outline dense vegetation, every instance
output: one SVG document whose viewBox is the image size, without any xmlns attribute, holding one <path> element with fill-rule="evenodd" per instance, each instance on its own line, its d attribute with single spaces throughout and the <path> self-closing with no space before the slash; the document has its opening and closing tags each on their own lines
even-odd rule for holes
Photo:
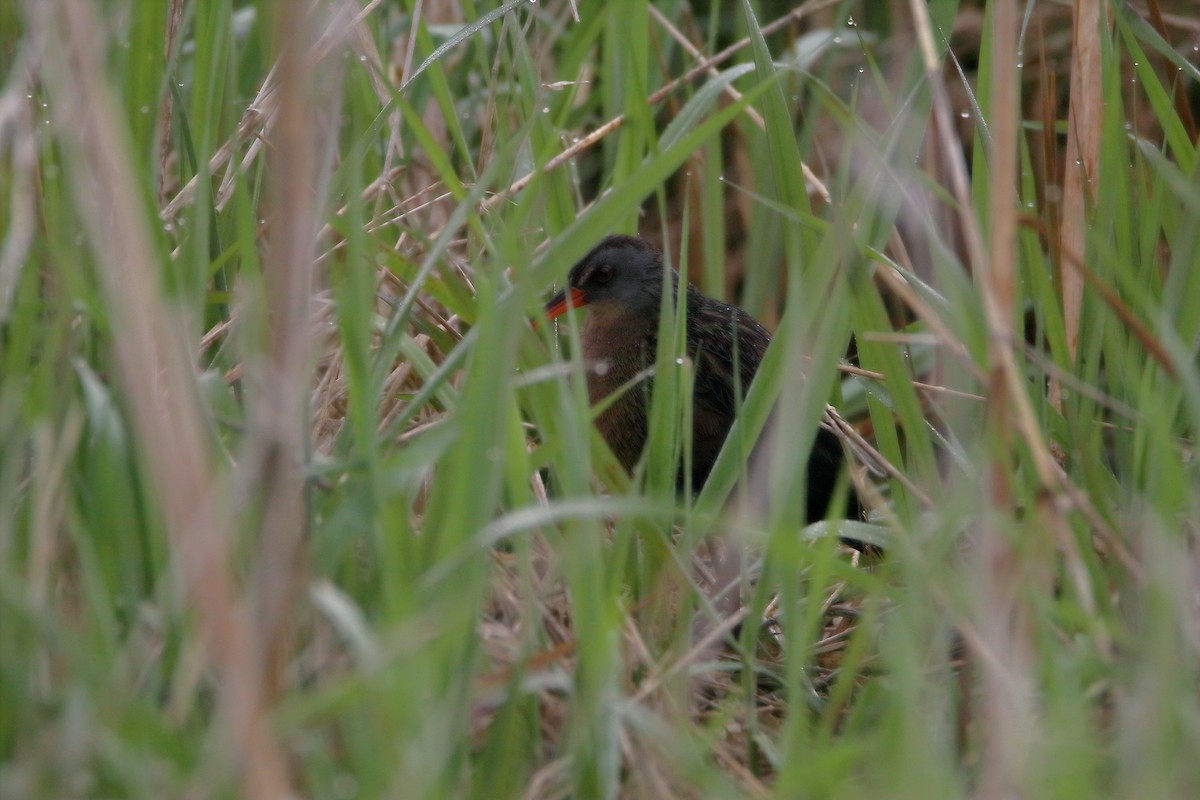
<svg viewBox="0 0 1200 800">
<path fill-rule="evenodd" d="M 1195 118 L 1200 101 L 1200 26 L 1191 0 L 1035 2 L 611 2 L 165 2 L 29 0 L 0 6 L 0 220 L 0 797 L 957 797 L 1200 797 L 1200 495 L 1195 450 L 1200 404 L 1200 172 Z M 698 498 L 672 491 L 691 364 L 665 357 L 656 373 L 650 454 L 630 480 L 593 432 L 575 349 L 577 319 L 531 326 L 547 293 L 604 233 L 639 231 L 707 293 L 742 304 L 776 333 L 731 441 L 747 445 L 778 403 L 782 449 L 769 474 L 744 481 L 746 446 L 729 446 Z M 854 472 L 872 510 L 867 520 L 802 526 L 798 503 L 749 501 L 803 496 L 803 465 L 825 402 L 833 401 L 877 451 L 886 473 Z M 714 615 L 712 589 L 720 552 L 742 551 L 740 603 Z M 885 549 L 865 557 L 837 544 L 849 530 Z M 669 314 L 662 341 L 682 341 Z"/>
</svg>

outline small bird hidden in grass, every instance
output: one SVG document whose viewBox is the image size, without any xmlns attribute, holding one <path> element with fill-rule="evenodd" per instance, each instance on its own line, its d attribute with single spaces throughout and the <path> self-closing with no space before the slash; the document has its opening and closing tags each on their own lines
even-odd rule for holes
<svg viewBox="0 0 1200 800">
<path fill-rule="evenodd" d="M 664 284 L 663 253 L 646 241 L 635 236 L 608 235 L 570 270 L 566 287 L 545 304 L 545 314 L 552 320 L 574 308 L 586 309 L 579 334 L 590 402 L 595 405 L 620 392 L 598 416 L 595 425 L 620 463 L 630 472 L 639 461 L 648 439 L 650 403 Z M 686 320 L 686 353 L 694 366 L 692 414 L 693 421 L 690 474 L 679 464 L 679 490 L 698 492 L 703 486 L 726 439 L 739 408 L 756 375 L 772 336 L 765 328 L 743 309 L 706 296 L 688 282 L 685 288 Z M 809 523 L 833 516 L 858 520 L 863 512 L 859 499 L 851 486 L 844 508 L 829 509 L 847 456 L 841 435 L 850 427 L 828 406 L 807 461 L 806 519 Z M 751 480 L 762 479 L 771 435 L 765 435 L 751 452 Z M 672 269 L 666 282 L 677 296 L 680 276 Z"/>
</svg>

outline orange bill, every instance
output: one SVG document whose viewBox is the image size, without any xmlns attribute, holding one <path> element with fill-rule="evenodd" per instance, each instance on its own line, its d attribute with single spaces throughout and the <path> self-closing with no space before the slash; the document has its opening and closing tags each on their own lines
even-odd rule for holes
<svg viewBox="0 0 1200 800">
<path fill-rule="evenodd" d="M 571 308 L 578 308 L 586 305 L 585 293 L 577 288 L 572 288 L 567 291 L 559 292 L 545 304 L 545 312 L 548 318 L 552 320 L 560 316 Z"/>
</svg>

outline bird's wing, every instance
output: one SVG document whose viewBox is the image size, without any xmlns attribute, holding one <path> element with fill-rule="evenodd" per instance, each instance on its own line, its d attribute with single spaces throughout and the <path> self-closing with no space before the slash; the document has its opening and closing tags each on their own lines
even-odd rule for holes
<svg viewBox="0 0 1200 800">
<path fill-rule="evenodd" d="M 688 336 L 688 351 L 695 364 L 694 402 L 699 408 L 732 418 L 750 386 L 769 341 L 769 335 L 750 317 L 732 306 L 721 306 L 715 309 L 708 309 L 705 318 L 689 319 Z"/>
<path fill-rule="evenodd" d="M 694 405 L 698 408 L 731 419 L 735 414 L 740 401 L 735 389 L 732 366 L 729 360 L 701 347 L 693 356 L 695 367 L 693 394 Z M 747 387 L 741 386 L 741 393 L 743 397 Z"/>
</svg>

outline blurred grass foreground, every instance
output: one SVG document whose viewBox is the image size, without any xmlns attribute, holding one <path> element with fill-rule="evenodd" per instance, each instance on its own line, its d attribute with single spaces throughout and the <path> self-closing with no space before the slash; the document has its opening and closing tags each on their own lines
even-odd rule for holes
<svg viewBox="0 0 1200 800">
<path fill-rule="evenodd" d="M 18 0 L 0 12 L 0 798 L 667 798 L 1200 797 L 1200 360 L 1200 21 L 1193 0 L 582 2 L 578 0 L 259 0 Z M 574 318 L 530 326 L 571 265 L 609 232 L 640 233 L 708 294 L 742 305 L 776 334 L 731 442 L 701 495 L 678 498 L 671 488 L 690 363 L 664 359 L 657 371 L 650 447 L 641 469 L 627 477 L 591 427 Z M 869 517 L 804 526 L 794 502 L 748 503 L 769 482 L 773 498 L 803 497 L 803 465 L 825 402 L 834 402 L 888 469 L 853 473 Z M 745 449 L 778 404 L 780 452 L 768 477 L 745 481 Z M 733 606 L 712 591 L 727 564 L 740 563 Z M 884 546 L 869 558 L 837 544 L 848 530 Z"/>
</svg>

